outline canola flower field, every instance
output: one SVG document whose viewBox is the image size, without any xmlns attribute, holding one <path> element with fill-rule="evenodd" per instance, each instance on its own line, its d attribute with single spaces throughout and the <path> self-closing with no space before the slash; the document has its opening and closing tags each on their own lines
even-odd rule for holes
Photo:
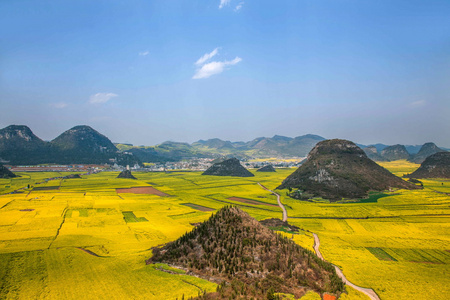
<svg viewBox="0 0 450 300">
<path fill-rule="evenodd" d="M 295 169 L 278 169 L 275 173 L 254 172 L 255 177 L 248 178 L 204 176 L 199 172 L 164 172 L 133 173 L 137 180 L 117 179 L 118 172 L 105 172 L 84 176 L 80 179 L 60 179 L 45 181 L 43 179 L 65 176 L 61 173 L 18 173 L 21 177 L 13 179 L 0 179 L 0 284 L 0 299 L 180 299 L 198 295 L 203 290 L 212 291 L 216 288 L 215 284 L 163 265 L 146 265 L 144 261 L 151 256 L 151 248 L 174 240 L 225 205 L 237 205 L 258 220 L 282 216 L 275 196 L 259 187 L 258 182 L 270 189 L 274 189 Z M 424 190 L 387 192 L 373 202 L 348 202 L 330 203 L 322 200 L 314 202 L 299 201 L 286 196 L 287 190 L 278 191 L 288 212 L 289 222 L 304 229 L 297 234 L 284 233 L 306 248 L 312 249 L 313 243 L 312 231 L 321 238 L 321 251 L 325 259 L 339 266 L 350 281 L 360 286 L 373 288 L 382 299 L 447 299 L 450 294 L 450 198 L 450 182 L 441 179 L 423 180 Z M 414 171 L 418 165 L 402 161 L 381 164 L 398 176 Z M 117 193 L 116 188 L 152 187 L 168 195 Z M 369 299 L 364 295 L 349 287 L 339 299 Z M 310 292 L 303 299 L 319 299 L 320 295 Z M 28 186 L 19 193 L 9 194 L 13 190 Z"/>
</svg>

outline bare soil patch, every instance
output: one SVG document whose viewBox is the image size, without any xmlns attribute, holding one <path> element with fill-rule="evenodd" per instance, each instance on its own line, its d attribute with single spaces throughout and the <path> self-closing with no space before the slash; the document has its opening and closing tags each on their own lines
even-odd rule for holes
<svg viewBox="0 0 450 300">
<path fill-rule="evenodd" d="M 215 209 L 199 205 L 192 203 L 183 203 L 180 205 L 184 205 L 197 210 L 206 212 L 207 211 L 214 211 Z"/>
<path fill-rule="evenodd" d="M 59 186 L 46 186 L 44 187 L 35 187 L 34 186 L 33 191 L 39 191 L 54 190 L 58 190 L 59 188 Z"/>
<path fill-rule="evenodd" d="M 124 193 L 143 194 L 150 194 L 159 196 L 164 197 L 171 196 L 152 187 L 148 186 L 143 186 L 145 187 L 141 187 L 121 188 L 116 188 L 116 193 L 121 194 L 119 193 Z"/>
<path fill-rule="evenodd" d="M 264 202 L 250 199 L 237 197 L 231 197 L 226 199 L 230 200 L 237 201 L 239 202 L 256 205 L 264 205 L 268 206 L 277 207 L 278 205 L 266 203 Z"/>
</svg>

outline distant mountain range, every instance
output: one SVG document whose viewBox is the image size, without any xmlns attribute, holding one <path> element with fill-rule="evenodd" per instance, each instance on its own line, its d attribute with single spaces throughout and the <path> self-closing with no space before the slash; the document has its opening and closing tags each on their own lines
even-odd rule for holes
<svg viewBox="0 0 450 300">
<path fill-rule="evenodd" d="M 135 146 L 131 144 L 113 143 L 105 136 L 88 126 L 76 126 L 66 131 L 50 142 L 44 141 L 35 135 L 26 125 L 11 125 L 0 130 L 0 162 L 16 165 L 28 165 L 49 163 L 66 164 L 93 164 L 116 163 L 120 165 L 132 165 L 144 162 L 153 163 L 161 163 L 193 158 L 228 158 L 235 157 L 241 160 L 253 158 L 284 157 L 306 157 L 314 146 L 326 138 L 316 135 L 310 134 L 299 136 L 294 138 L 277 135 L 270 137 L 259 137 L 247 142 L 236 142 L 226 141 L 216 138 L 205 140 L 200 140 L 191 144 L 170 141 L 154 146 Z M 377 161 L 384 160 L 391 160 L 397 157 L 412 159 L 420 150 L 421 146 L 390 146 L 382 144 L 376 144 L 370 147 L 360 144 L 356 144 L 364 149 L 369 158 Z M 419 161 L 434 153 L 432 149 L 439 148 L 435 146 L 420 154 Z"/>
<path fill-rule="evenodd" d="M 153 146 L 132 146 L 128 144 L 116 144 L 117 148 L 123 151 L 132 153 L 143 162 L 153 162 L 176 161 L 185 158 L 197 157 L 198 158 L 214 158 L 223 156 L 228 158 L 235 157 L 241 159 L 247 159 L 253 157 L 305 157 L 312 148 L 319 142 L 326 139 L 317 135 L 308 134 L 308 135 L 299 136 L 294 138 L 276 135 L 272 137 L 260 137 L 248 142 L 236 142 L 224 141 L 217 138 L 205 140 L 200 140 L 191 144 L 174 142 L 165 142 L 159 145 Z"/>
<path fill-rule="evenodd" d="M 428 157 L 436 153 L 441 152 L 445 152 L 447 151 L 438 147 L 433 143 L 426 143 L 421 146 L 417 152 L 412 153 L 408 151 L 408 147 L 399 144 L 391 146 L 387 146 L 383 148 L 379 147 L 377 148 L 375 145 L 363 148 L 364 151 L 369 158 L 375 161 L 391 161 L 405 159 L 411 162 L 420 164 Z M 409 146 L 410 148 L 414 146 Z"/>
</svg>

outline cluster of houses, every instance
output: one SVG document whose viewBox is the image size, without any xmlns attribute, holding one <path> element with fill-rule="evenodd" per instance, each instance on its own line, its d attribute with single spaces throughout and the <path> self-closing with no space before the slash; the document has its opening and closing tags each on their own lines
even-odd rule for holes
<svg viewBox="0 0 450 300">
<path fill-rule="evenodd" d="M 94 165 L 90 164 L 88 165 L 44 165 L 22 166 L 12 166 L 4 165 L 7 167 L 13 172 L 83 172 L 90 173 L 99 171 L 108 167 L 108 165 Z"/>
<path fill-rule="evenodd" d="M 211 158 L 194 158 L 190 159 L 186 159 L 181 161 L 174 162 L 156 163 L 148 164 L 144 167 L 139 166 L 139 165 L 123 167 L 116 164 L 111 168 L 107 171 L 121 171 L 126 169 L 135 171 L 154 172 L 161 172 L 177 170 L 202 171 L 206 170 L 213 164 L 215 160 Z M 280 158 L 279 160 L 257 161 L 240 161 L 244 166 L 249 169 L 257 169 L 262 167 L 266 165 L 271 165 L 277 168 L 283 168 L 298 167 L 301 163 L 304 158 L 300 158 L 297 160 L 293 160 L 291 159 L 288 161 Z"/>
<path fill-rule="evenodd" d="M 147 164 L 143 167 L 138 165 L 122 167 L 115 162 L 112 166 L 107 164 L 103 165 L 94 165 L 90 164 L 82 165 L 46 165 L 24 166 L 12 166 L 4 165 L 7 167 L 13 172 L 82 172 L 87 174 L 96 173 L 102 171 L 122 171 L 126 169 L 128 170 L 150 172 L 161 172 L 175 170 L 205 171 L 207 169 L 214 163 L 214 159 L 210 158 L 193 158 L 175 162 L 155 163 Z M 248 169 L 257 169 L 269 164 L 277 168 L 281 168 L 298 167 L 304 158 L 285 160 L 281 158 L 280 159 L 263 161 L 259 160 L 255 161 L 249 160 L 240 162 Z"/>
</svg>

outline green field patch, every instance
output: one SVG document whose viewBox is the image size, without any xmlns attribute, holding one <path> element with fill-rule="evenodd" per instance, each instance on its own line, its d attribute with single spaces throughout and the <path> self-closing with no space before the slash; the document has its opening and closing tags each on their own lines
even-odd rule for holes
<svg viewBox="0 0 450 300">
<path fill-rule="evenodd" d="M 338 219 L 337 221 L 340 226 L 342 230 L 348 234 L 353 234 L 354 232 L 354 231 L 350 225 L 349 226 L 345 219 Z"/>
<path fill-rule="evenodd" d="M 424 263 L 445 264 L 450 264 L 450 257 L 449 253 L 443 250 L 435 249 L 408 248 L 387 248 L 386 251 L 390 253 L 394 256 L 400 261 L 410 262 L 417 263 Z"/>
<path fill-rule="evenodd" d="M 184 205 L 197 210 L 202 211 L 214 211 L 215 209 L 199 205 L 192 203 L 181 203 L 181 205 Z"/>
<path fill-rule="evenodd" d="M 370 251 L 377 259 L 387 261 L 397 261 L 396 259 L 387 253 L 381 248 L 370 247 L 366 247 L 366 249 Z"/>
<path fill-rule="evenodd" d="M 298 234 L 298 232 L 291 231 L 288 227 L 283 226 L 279 226 L 273 227 L 269 226 L 268 228 L 274 231 L 279 232 L 283 232 L 291 234 Z"/>
<path fill-rule="evenodd" d="M 186 274 L 186 271 L 180 269 L 174 268 L 166 264 L 162 263 L 154 263 L 156 264 L 151 264 L 150 266 L 157 270 L 162 271 L 173 274 Z"/>
<path fill-rule="evenodd" d="M 396 195 L 398 194 L 388 194 L 377 192 L 369 192 L 368 196 L 367 198 L 355 199 L 344 199 L 340 201 L 337 201 L 337 203 L 344 204 L 366 203 L 377 203 L 379 199 L 390 196 Z"/>
<path fill-rule="evenodd" d="M 143 222 L 148 222 L 148 220 L 144 217 L 136 217 L 133 211 L 122 211 L 123 217 L 126 223 Z"/>
<path fill-rule="evenodd" d="M 377 203 L 378 201 L 378 199 L 390 196 L 392 195 L 381 193 L 369 193 L 369 194 L 368 198 L 364 199 L 359 199 L 359 202 L 362 203 Z"/>
<path fill-rule="evenodd" d="M 79 216 L 82 217 L 88 217 L 89 215 L 89 209 L 85 208 L 81 208 L 83 209 L 78 209 L 79 213 Z"/>
</svg>

